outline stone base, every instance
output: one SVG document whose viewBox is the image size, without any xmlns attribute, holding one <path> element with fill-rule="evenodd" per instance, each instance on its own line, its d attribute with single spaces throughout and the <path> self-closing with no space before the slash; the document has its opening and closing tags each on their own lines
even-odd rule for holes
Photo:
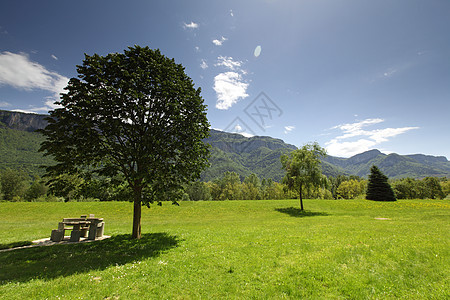
<svg viewBox="0 0 450 300">
<path fill-rule="evenodd" d="M 88 228 L 84 228 L 79 231 L 81 231 L 81 235 L 79 236 L 83 237 L 87 237 L 88 235 Z"/>
<path fill-rule="evenodd" d="M 96 237 L 97 238 L 102 237 L 104 233 L 104 230 L 105 222 L 101 222 L 98 226 L 97 228 Z"/>
<path fill-rule="evenodd" d="M 51 235 L 51 236 L 50 240 L 54 242 L 59 242 L 63 240 L 64 236 L 64 230 L 52 230 Z"/>
<path fill-rule="evenodd" d="M 70 242 L 78 242 L 80 241 L 81 231 L 77 230 L 72 230 L 70 238 Z"/>
</svg>

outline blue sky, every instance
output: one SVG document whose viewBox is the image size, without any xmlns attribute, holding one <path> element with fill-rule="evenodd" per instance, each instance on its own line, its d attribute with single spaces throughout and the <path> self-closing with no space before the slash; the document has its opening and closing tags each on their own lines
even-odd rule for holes
<svg viewBox="0 0 450 300">
<path fill-rule="evenodd" d="M 226 1 L 41 1 L 3 0 L 0 6 L 0 109 L 47 113 L 69 79 L 76 76 L 76 65 L 81 63 L 85 53 L 105 55 L 112 52 L 121 52 L 129 46 L 136 45 L 158 48 L 186 68 L 186 72 L 201 89 L 208 108 L 208 117 L 212 128 L 249 135 L 262 135 L 275 137 L 297 146 L 316 141 L 332 155 L 346 157 L 371 149 L 402 154 L 420 153 L 450 157 L 450 0 L 386 0 Z"/>
</svg>

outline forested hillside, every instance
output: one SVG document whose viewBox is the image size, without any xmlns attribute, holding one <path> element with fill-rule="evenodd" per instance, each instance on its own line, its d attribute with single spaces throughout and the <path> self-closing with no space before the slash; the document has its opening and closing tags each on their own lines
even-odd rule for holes
<svg viewBox="0 0 450 300">
<path fill-rule="evenodd" d="M 38 151 L 41 143 L 44 139 L 42 135 L 37 133 L 6 128 L 0 128 L 0 168 L 3 169 L 9 168 L 13 169 L 22 170 L 31 175 L 41 175 L 45 172 L 40 166 L 45 165 L 49 165 L 53 163 L 53 160 L 49 157 L 45 157 Z"/>
<path fill-rule="evenodd" d="M 235 172 L 240 175 L 241 179 L 253 173 L 260 177 L 280 181 L 284 174 L 280 161 L 280 156 L 295 149 L 294 145 L 286 144 L 282 140 L 269 137 L 259 136 L 248 138 L 238 134 L 228 133 L 211 129 L 211 136 L 205 140 L 211 147 L 210 167 L 202 173 L 202 181 L 209 181 L 221 177 L 226 171 Z M 325 157 L 322 165 L 323 173 L 328 176 L 347 175 L 355 175 L 366 178 L 372 165 L 377 165 L 384 174 L 391 178 L 401 178 L 405 177 L 422 178 L 429 176 L 438 177 L 450 177 L 450 162 L 443 156 L 438 157 L 419 154 L 412 155 L 384 154 L 377 150 L 372 150 L 347 158 L 341 158 L 330 156 Z M 43 170 L 39 166 L 53 164 L 52 158 L 44 157 L 38 150 L 44 138 L 34 130 L 46 127 L 45 115 L 27 114 L 16 112 L 0 111 L 0 169 L 10 168 L 23 170 L 32 175 L 43 175 Z"/>
<path fill-rule="evenodd" d="M 328 156 L 323 160 L 344 170 L 350 174 L 362 177 L 367 177 L 370 172 L 371 165 L 377 165 L 384 174 L 390 178 L 403 178 L 407 177 L 422 178 L 429 176 L 438 177 L 445 177 L 450 176 L 450 163 L 444 156 L 429 156 L 421 154 L 411 155 L 401 155 L 393 153 L 387 155 L 382 153 L 378 150 L 372 150 L 347 158 L 339 158 Z"/>
</svg>

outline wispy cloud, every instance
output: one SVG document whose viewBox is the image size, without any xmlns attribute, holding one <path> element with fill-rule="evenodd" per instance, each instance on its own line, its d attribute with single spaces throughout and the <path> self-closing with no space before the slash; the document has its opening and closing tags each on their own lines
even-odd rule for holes
<svg viewBox="0 0 450 300">
<path fill-rule="evenodd" d="M 390 77 L 394 76 L 394 74 L 398 72 L 398 70 L 394 68 L 390 68 L 388 69 L 383 73 L 383 77 L 387 78 L 391 78 Z"/>
<path fill-rule="evenodd" d="M 222 36 L 220 39 L 216 39 L 212 40 L 212 43 L 216 45 L 217 46 L 222 46 L 223 43 L 228 40 L 228 39 Z"/>
<path fill-rule="evenodd" d="M 379 70 L 374 74 L 370 76 L 369 82 L 371 83 L 375 83 L 381 81 L 391 80 L 402 75 L 403 74 L 414 65 L 414 62 L 410 62 L 406 61 L 408 62 L 403 62 L 395 64 L 390 66 L 386 66 L 381 69 L 377 69 Z"/>
<path fill-rule="evenodd" d="M 29 91 L 37 89 L 47 91 L 52 93 L 52 96 L 48 97 L 45 103 L 47 110 L 57 107 L 54 103 L 59 98 L 59 94 L 63 92 L 63 88 L 67 85 L 69 78 L 52 71 L 47 70 L 44 66 L 30 60 L 27 54 L 23 53 L 17 54 L 6 51 L 0 53 L 0 85 L 7 85 L 17 89 Z"/>
<path fill-rule="evenodd" d="M 248 87 L 248 83 L 244 82 L 242 77 L 239 73 L 235 72 L 225 72 L 217 75 L 214 79 L 214 89 L 217 95 L 216 108 L 223 110 L 227 110 L 240 99 L 248 97 L 246 91 Z"/>
<path fill-rule="evenodd" d="M 37 114 L 44 113 L 48 112 L 48 108 L 47 106 L 44 110 L 43 108 L 35 109 L 33 108 L 29 110 L 19 109 L 12 109 L 11 111 L 24 113 L 31 114 Z"/>
<path fill-rule="evenodd" d="M 291 131 L 295 129 L 295 126 L 286 126 L 284 127 L 285 129 L 284 133 L 287 134 L 291 132 Z"/>
<path fill-rule="evenodd" d="M 187 24 L 188 23 L 184 23 L 183 28 L 186 29 L 197 29 L 199 26 L 199 24 L 191 21 L 191 22 Z"/>
<path fill-rule="evenodd" d="M 222 66 L 229 69 L 234 71 L 235 70 L 240 69 L 243 63 L 242 61 L 234 61 L 232 57 L 220 56 L 217 58 L 218 62 L 214 65 L 217 66 Z"/>
<path fill-rule="evenodd" d="M 202 59 L 201 62 L 200 67 L 203 69 L 207 69 L 208 68 L 208 64 L 207 64 L 206 60 Z"/>
<path fill-rule="evenodd" d="M 0 101 L 0 107 L 7 107 L 11 106 L 11 104 L 5 101 Z"/>
<path fill-rule="evenodd" d="M 375 146 L 388 141 L 389 139 L 414 129 L 418 129 L 420 127 L 411 127 L 389 128 L 366 130 L 362 128 L 384 122 L 384 120 L 379 118 L 369 119 L 358 122 L 338 125 L 331 128 L 340 130 L 342 134 L 325 143 L 327 151 L 330 155 L 337 156 L 348 157 L 371 149 Z"/>
</svg>

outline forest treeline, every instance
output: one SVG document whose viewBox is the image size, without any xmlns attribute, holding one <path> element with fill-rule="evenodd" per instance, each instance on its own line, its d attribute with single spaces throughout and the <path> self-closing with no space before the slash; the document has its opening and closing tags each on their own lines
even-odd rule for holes
<svg viewBox="0 0 450 300">
<path fill-rule="evenodd" d="M 44 179 L 37 176 L 30 178 L 25 172 L 11 169 L 0 170 L 0 200 L 5 201 L 105 201 L 128 201 L 131 197 L 127 183 L 122 178 L 94 178 L 86 179 L 76 175 L 64 174 L 57 177 Z M 184 191 L 179 194 L 179 199 L 174 200 L 194 201 L 249 200 L 270 200 L 298 198 L 298 194 L 294 191 L 288 189 L 286 185 L 269 179 L 260 179 L 255 173 L 245 177 L 240 177 L 236 172 L 225 172 L 220 178 L 207 182 L 197 181 L 186 185 Z M 450 193 L 450 180 L 446 178 L 427 177 L 422 179 L 404 178 L 389 181 L 398 199 L 442 199 L 448 197 Z M 357 176 L 340 176 L 326 178 L 326 186 L 306 191 L 304 198 L 325 199 L 347 199 L 364 198 L 368 181 Z M 166 199 L 158 199 L 156 201 L 173 200 L 168 195 Z"/>
</svg>

